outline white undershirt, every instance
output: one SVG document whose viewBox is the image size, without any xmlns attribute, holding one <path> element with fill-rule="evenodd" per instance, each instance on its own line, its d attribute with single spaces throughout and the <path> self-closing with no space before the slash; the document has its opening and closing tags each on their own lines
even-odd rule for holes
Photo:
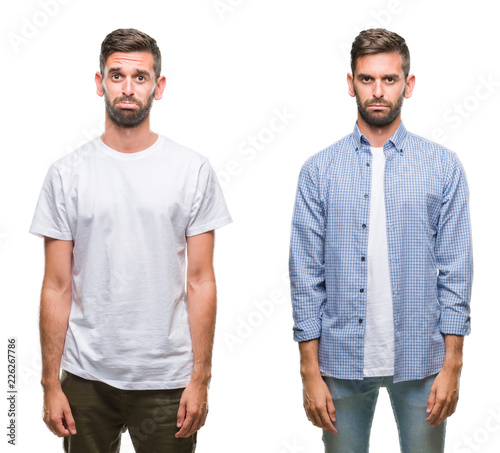
<svg viewBox="0 0 500 453">
<path fill-rule="evenodd" d="M 390 279 L 387 239 L 386 219 L 384 189 L 384 174 L 386 158 L 382 148 L 372 148 L 372 172 L 368 245 L 367 308 L 364 350 L 364 377 L 390 376 L 394 374 L 394 337 L 393 308 Z"/>
</svg>

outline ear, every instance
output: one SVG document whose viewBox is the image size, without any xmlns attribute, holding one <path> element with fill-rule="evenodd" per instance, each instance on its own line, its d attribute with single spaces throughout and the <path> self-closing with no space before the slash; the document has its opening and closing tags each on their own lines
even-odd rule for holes
<svg viewBox="0 0 500 453">
<path fill-rule="evenodd" d="M 165 76 L 161 76 L 158 78 L 155 95 L 155 100 L 159 100 L 163 97 L 163 93 L 165 89 L 166 85 L 166 78 Z"/>
<path fill-rule="evenodd" d="M 351 97 L 355 97 L 354 82 L 354 78 L 352 74 L 350 73 L 347 74 L 348 93 Z"/>
<path fill-rule="evenodd" d="M 412 96 L 414 87 L 415 87 L 415 77 L 413 74 L 409 74 L 406 81 L 405 92 L 405 98 L 409 98 Z"/>
<path fill-rule="evenodd" d="M 95 75 L 96 91 L 97 94 L 101 97 L 104 95 L 103 82 L 102 78 L 102 74 L 98 71 Z"/>
</svg>

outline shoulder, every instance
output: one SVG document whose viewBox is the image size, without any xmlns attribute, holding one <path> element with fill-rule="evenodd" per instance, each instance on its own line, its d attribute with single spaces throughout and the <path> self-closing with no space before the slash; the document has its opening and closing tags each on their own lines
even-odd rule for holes
<svg viewBox="0 0 500 453">
<path fill-rule="evenodd" d="M 434 158 L 439 160 L 444 163 L 448 163 L 459 162 L 457 154 L 453 151 L 442 145 L 416 134 L 408 132 L 407 138 L 404 147 L 409 151 L 413 151 L 425 157 Z"/>
<path fill-rule="evenodd" d="M 352 134 L 349 134 L 313 155 L 307 159 L 302 168 L 302 171 L 314 172 L 319 176 L 329 170 L 336 162 L 340 158 L 347 152 L 354 149 Z"/>
<path fill-rule="evenodd" d="M 84 162 L 88 160 L 91 156 L 95 155 L 97 148 L 98 136 L 94 139 L 89 141 L 73 151 L 65 155 L 54 162 L 51 167 L 61 174 L 74 171 Z"/>
<path fill-rule="evenodd" d="M 433 169 L 442 179 L 445 186 L 451 182 L 465 176 L 465 171 L 461 162 L 457 154 L 453 151 L 442 145 L 420 136 L 412 133 L 408 133 L 407 141 L 404 147 L 411 157 L 411 162 L 423 165 L 429 169 Z"/>
<path fill-rule="evenodd" d="M 161 147 L 162 156 L 177 163 L 192 166 L 201 167 L 208 163 L 208 159 L 207 157 L 192 149 L 178 143 L 163 135 L 159 135 L 159 140 L 162 140 Z"/>
</svg>

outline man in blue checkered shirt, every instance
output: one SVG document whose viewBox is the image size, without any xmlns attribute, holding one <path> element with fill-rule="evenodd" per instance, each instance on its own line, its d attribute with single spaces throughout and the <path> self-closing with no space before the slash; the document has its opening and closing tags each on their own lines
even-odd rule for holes
<svg viewBox="0 0 500 453">
<path fill-rule="evenodd" d="M 411 97 L 416 77 L 410 73 L 410 56 L 405 40 L 395 33 L 382 29 L 370 29 L 360 33 L 353 43 L 351 51 L 351 72 L 347 77 L 349 95 L 356 98 L 358 114 L 354 132 L 308 159 L 300 173 L 292 224 L 290 256 L 290 273 L 294 321 L 294 339 L 299 342 L 305 411 L 312 424 L 322 428 L 326 452 L 366 452 L 379 388 L 386 387 L 390 397 L 403 452 L 444 452 L 445 421 L 455 410 L 458 398 L 464 336 L 470 332 L 470 294 L 472 278 L 472 255 L 467 182 L 461 163 L 452 151 L 407 131 L 400 118 L 403 99 Z"/>
</svg>

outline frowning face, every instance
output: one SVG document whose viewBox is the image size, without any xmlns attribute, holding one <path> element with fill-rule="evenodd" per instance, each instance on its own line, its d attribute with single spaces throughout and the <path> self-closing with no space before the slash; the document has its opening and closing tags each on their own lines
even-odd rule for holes
<svg viewBox="0 0 500 453">
<path fill-rule="evenodd" d="M 96 74 L 97 93 L 104 97 L 107 114 L 113 123 L 119 127 L 130 128 L 137 127 L 148 117 L 154 99 L 160 99 L 162 94 L 156 91 L 157 86 L 153 66 L 153 55 L 149 52 L 113 52 L 107 59 L 104 74 Z"/>
<path fill-rule="evenodd" d="M 404 98 L 411 97 L 415 77 L 411 75 L 405 78 L 402 66 L 401 54 L 393 53 L 382 53 L 359 57 L 356 62 L 355 75 L 348 74 L 348 82 L 349 94 L 356 99 L 360 119 L 372 127 L 384 127 L 389 125 L 399 118 Z"/>
</svg>

